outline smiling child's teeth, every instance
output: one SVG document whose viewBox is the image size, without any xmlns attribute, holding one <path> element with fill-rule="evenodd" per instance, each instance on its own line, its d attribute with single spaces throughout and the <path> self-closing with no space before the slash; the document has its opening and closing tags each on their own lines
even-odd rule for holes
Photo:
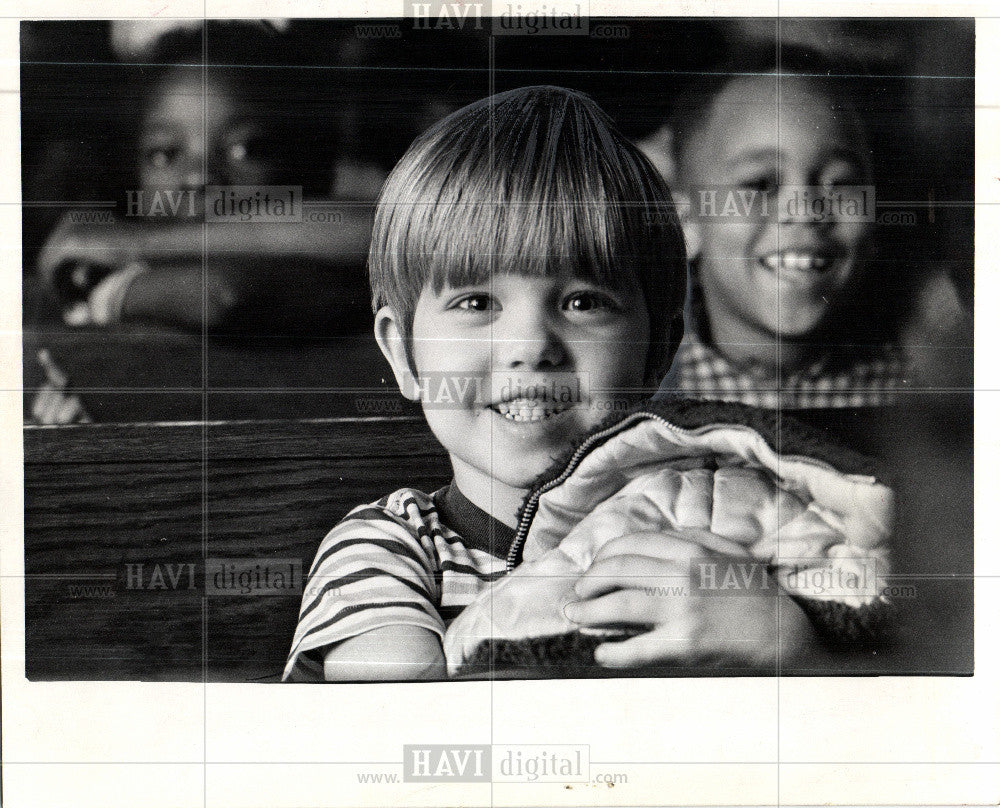
<svg viewBox="0 0 1000 808">
<path fill-rule="evenodd" d="M 561 409 L 551 405 L 547 407 L 540 402 L 523 399 L 514 399 L 498 403 L 495 408 L 506 419 L 518 422 L 539 421 L 549 417 L 561 411 Z"/>
<path fill-rule="evenodd" d="M 775 271 L 780 270 L 803 272 L 821 270 L 826 268 L 829 262 L 827 258 L 808 253 L 788 252 L 767 254 L 763 259 L 763 263 L 770 269 Z"/>
</svg>

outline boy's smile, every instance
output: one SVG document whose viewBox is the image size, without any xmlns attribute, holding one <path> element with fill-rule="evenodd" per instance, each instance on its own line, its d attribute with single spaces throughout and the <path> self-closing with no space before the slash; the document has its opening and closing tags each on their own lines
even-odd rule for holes
<svg viewBox="0 0 1000 808">
<path fill-rule="evenodd" d="M 542 422 L 556 417 L 570 408 L 573 404 L 548 399 L 546 396 L 525 395 L 519 392 L 515 397 L 502 399 L 490 405 L 492 409 L 506 419 L 520 423 Z"/>
<path fill-rule="evenodd" d="M 526 489 L 582 435 L 634 399 L 642 386 L 649 345 L 648 317 L 641 292 L 610 290 L 578 276 L 560 275 L 549 277 L 498 275 L 486 284 L 459 288 L 445 287 L 439 294 L 426 287 L 417 302 L 412 331 L 412 354 L 418 380 L 400 383 L 405 395 L 420 399 L 428 424 L 451 458 L 457 484 L 468 498 L 499 518 L 510 521 Z"/>
<path fill-rule="evenodd" d="M 834 264 L 838 257 L 837 252 L 833 250 L 827 250 L 819 251 L 808 248 L 788 248 L 768 253 L 758 260 L 767 269 L 777 274 L 784 280 L 791 283 L 809 284 L 827 272 Z"/>
<path fill-rule="evenodd" d="M 754 197 L 767 206 L 754 208 L 757 215 L 693 221 L 699 243 L 699 271 L 715 344 L 729 355 L 773 353 L 774 337 L 808 338 L 817 331 L 863 262 L 870 226 L 860 217 L 845 216 L 838 211 L 815 214 L 808 204 L 821 198 L 834 207 L 871 180 L 858 123 L 852 111 L 834 108 L 834 102 L 814 80 L 792 76 L 765 76 L 740 77 L 730 81 L 716 96 L 697 141 L 688 146 L 682 164 L 683 179 L 694 202 L 700 189 L 721 187 Z"/>
</svg>

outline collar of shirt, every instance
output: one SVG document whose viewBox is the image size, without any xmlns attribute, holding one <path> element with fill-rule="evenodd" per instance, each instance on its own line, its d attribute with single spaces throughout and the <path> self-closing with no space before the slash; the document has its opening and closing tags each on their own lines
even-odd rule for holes
<svg viewBox="0 0 1000 808">
<path fill-rule="evenodd" d="M 691 266 L 689 292 L 685 307 L 685 335 L 672 368 L 657 395 L 680 395 L 736 402 L 759 407 L 822 408 L 881 406 L 894 403 L 899 390 L 908 387 L 905 364 L 899 351 L 888 346 L 870 347 L 864 356 L 858 356 L 858 346 L 842 346 L 839 353 L 828 350 L 808 365 L 785 375 L 762 363 L 738 363 L 728 359 L 711 344 L 707 315 L 696 266 Z"/>
<path fill-rule="evenodd" d="M 898 391 L 906 387 L 905 367 L 900 357 L 887 350 L 880 356 L 858 361 L 844 370 L 831 372 L 825 362 L 820 361 L 783 378 L 774 373 L 754 374 L 728 360 L 712 347 L 701 342 L 696 335 L 690 334 L 682 344 L 676 360 L 676 373 L 671 375 L 675 390 L 660 389 L 660 393 L 678 393 L 692 397 L 738 402 L 753 406 L 771 408 L 828 408 L 885 406 L 896 402 Z"/>
<path fill-rule="evenodd" d="M 453 479 L 450 484 L 436 492 L 432 497 L 442 523 L 462 537 L 467 547 L 489 553 L 499 558 L 504 558 L 513 542 L 516 531 L 493 517 L 470 501 L 459 489 Z"/>
</svg>

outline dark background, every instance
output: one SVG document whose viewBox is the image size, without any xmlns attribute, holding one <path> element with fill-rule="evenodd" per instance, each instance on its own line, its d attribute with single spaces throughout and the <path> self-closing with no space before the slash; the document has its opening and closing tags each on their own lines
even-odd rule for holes
<svg viewBox="0 0 1000 808">
<path fill-rule="evenodd" d="M 973 250 L 974 30 L 972 21 L 941 19 L 627 19 L 590 21 L 625 26 L 628 38 L 603 39 L 586 36 L 489 36 L 489 23 L 459 31 L 416 30 L 410 20 L 298 20 L 290 22 L 282 51 L 237 53 L 208 36 L 205 43 L 208 62 L 242 64 L 250 82 L 280 70 L 304 119 L 321 115 L 340 173 L 330 168 L 331 195 L 359 169 L 388 172 L 416 134 L 443 114 L 490 92 L 544 82 L 581 89 L 593 95 L 629 136 L 640 139 L 660 128 L 679 88 L 692 73 L 709 69 L 726 52 L 754 43 L 805 44 L 860 64 L 855 99 L 868 123 L 875 151 L 877 200 L 916 214 L 916 226 L 881 225 L 871 284 L 859 294 L 855 306 L 890 337 L 914 311 L 914 291 L 925 277 L 943 271 L 953 278 L 965 303 L 971 307 Z M 357 414 L 355 400 L 342 391 L 363 388 L 393 396 L 386 368 L 368 335 L 362 302 L 356 334 L 318 335 L 311 341 L 243 337 L 235 341 L 133 326 L 112 331 L 65 328 L 52 299 L 33 280 L 34 260 L 48 232 L 67 207 L 52 201 L 117 200 L 121 212 L 125 189 L 133 187 L 129 145 L 143 78 L 151 66 L 115 55 L 109 22 L 23 22 L 21 71 L 25 364 L 26 403 L 43 378 L 34 353 L 48 347 L 96 421 L 123 421 L 210 418 L 296 417 Z M 948 364 L 969 368 L 959 379 L 971 383 L 972 345 L 941 345 Z M 357 27 L 382 22 L 399 25 L 399 38 L 368 39 Z M 363 302 L 363 264 L 351 275 Z"/>
</svg>

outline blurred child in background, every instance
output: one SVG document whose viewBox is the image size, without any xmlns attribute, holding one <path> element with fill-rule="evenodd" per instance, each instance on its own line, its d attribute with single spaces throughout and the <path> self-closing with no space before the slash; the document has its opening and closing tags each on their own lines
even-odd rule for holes
<svg viewBox="0 0 1000 808">
<path fill-rule="evenodd" d="M 64 323 L 74 327 L 110 327 L 132 323 L 201 333 L 319 338 L 359 331 L 369 320 L 364 269 L 378 178 L 367 181 L 368 194 L 349 194 L 330 205 L 339 140 L 338 111 L 326 102 L 316 72 L 288 69 L 297 63 L 293 37 L 271 24 L 213 22 L 169 30 L 134 22 L 132 28 L 149 28 L 154 35 L 139 51 L 118 47 L 125 62 L 141 61 L 122 106 L 135 101 L 124 159 L 103 167 L 103 184 L 122 187 L 117 211 L 87 217 L 72 209 L 56 224 L 38 255 L 37 266 L 42 284 L 58 301 Z M 236 218 L 206 222 L 206 209 L 218 203 L 218 190 L 207 200 L 208 186 L 240 186 L 252 196 L 256 186 L 294 186 L 301 207 L 299 220 L 268 222 Z M 32 420 L 48 424 L 90 421 L 87 409 L 47 349 L 37 355 L 45 379 L 32 401 Z M 338 185 L 357 189 L 347 176 Z M 66 174 L 81 170 L 78 164 L 64 167 Z M 129 25 L 112 30 L 112 40 Z"/>
<path fill-rule="evenodd" d="M 66 324 L 107 326 L 127 322 L 147 322 L 200 332 L 321 336 L 353 329 L 365 322 L 364 260 L 370 226 L 369 208 L 346 203 L 318 218 L 307 201 L 329 199 L 338 138 L 334 119 L 298 72 L 287 70 L 290 41 L 285 34 L 262 24 L 208 23 L 207 28 L 172 31 L 159 38 L 148 61 L 138 72 L 139 96 L 133 154 L 126 157 L 134 169 L 122 215 L 109 222 L 84 222 L 70 211 L 55 229 L 40 254 L 38 266 L 44 280 L 58 295 Z M 301 221 L 205 221 L 206 186 L 257 186 L 280 185 L 299 187 L 307 202 Z M 330 272 L 338 273 L 338 283 L 328 283 Z"/>
<path fill-rule="evenodd" d="M 888 278 L 883 299 L 870 300 L 865 290 L 873 254 L 874 187 L 871 148 L 846 80 L 817 54 L 804 49 L 782 48 L 780 77 L 774 47 L 741 54 L 719 71 L 700 76 L 679 99 L 670 129 L 675 172 L 675 196 L 684 222 L 693 279 L 684 343 L 661 391 L 769 407 L 816 408 L 889 404 L 905 381 L 903 363 L 884 327 L 900 302 L 892 297 Z"/>
</svg>

